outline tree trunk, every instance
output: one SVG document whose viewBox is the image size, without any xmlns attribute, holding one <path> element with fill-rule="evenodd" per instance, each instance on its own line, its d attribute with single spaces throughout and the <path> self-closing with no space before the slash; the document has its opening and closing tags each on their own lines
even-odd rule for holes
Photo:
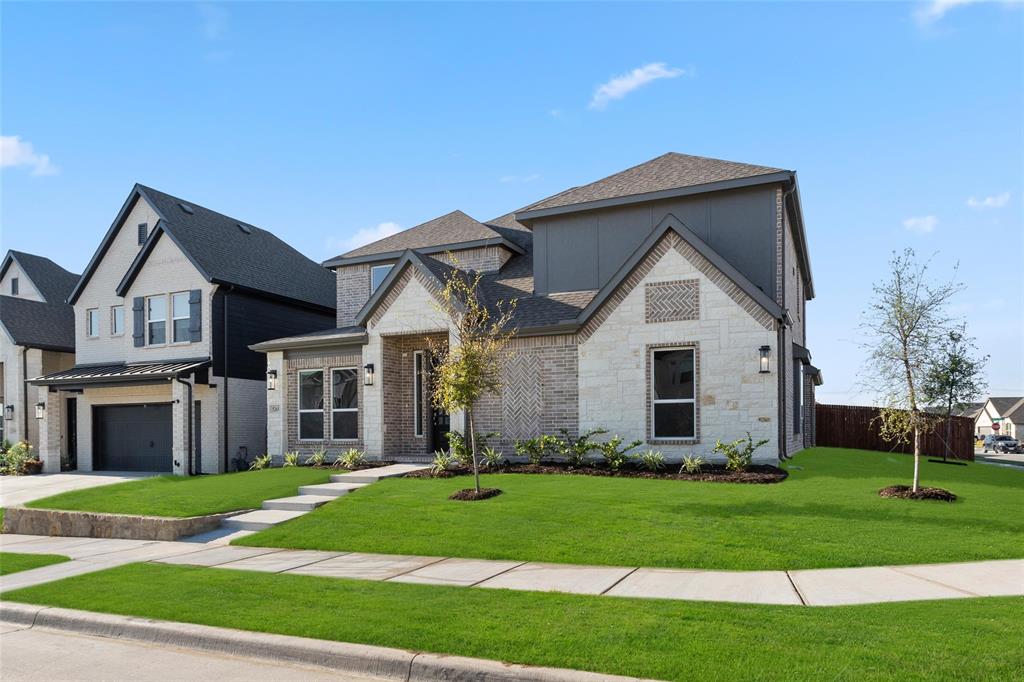
<svg viewBox="0 0 1024 682">
<path fill-rule="evenodd" d="M 475 482 L 475 487 L 478 494 L 481 490 L 480 483 L 479 468 L 476 444 L 475 439 L 475 432 L 472 408 L 466 410 L 470 442 L 472 460 Z"/>
<path fill-rule="evenodd" d="M 952 424 L 951 417 L 951 413 L 947 414 L 946 431 L 946 445 L 943 457 L 943 460 L 946 461 L 946 453 L 952 455 L 951 440 Z"/>
<path fill-rule="evenodd" d="M 915 425 L 914 430 L 914 467 L 912 492 L 917 493 L 919 486 L 919 468 L 921 452 L 921 440 L 920 427 Z"/>
</svg>

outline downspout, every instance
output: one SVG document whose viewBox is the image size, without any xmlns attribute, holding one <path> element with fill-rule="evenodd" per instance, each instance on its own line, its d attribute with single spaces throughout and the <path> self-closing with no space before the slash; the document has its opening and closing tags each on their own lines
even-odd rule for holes
<svg viewBox="0 0 1024 682">
<path fill-rule="evenodd" d="M 229 348 L 228 339 L 228 293 L 233 287 L 224 288 L 222 311 L 223 361 L 223 403 L 222 426 L 224 435 L 223 446 L 224 473 L 229 473 L 229 427 L 228 392 L 228 352 Z"/>
<path fill-rule="evenodd" d="M 786 383 L 785 374 L 786 368 L 785 335 L 786 321 L 788 317 L 786 302 L 785 270 L 786 266 L 786 240 L 788 236 L 785 227 L 786 222 L 785 217 L 787 199 L 794 193 L 796 187 L 794 182 L 788 190 L 784 191 L 782 198 L 783 219 L 782 226 L 783 233 L 782 238 L 781 261 L 780 265 L 782 278 L 780 296 L 783 315 L 779 322 L 778 342 L 779 354 L 779 376 L 778 380 L 779 408 L 779 425 L 780 435 L 779 446 L 782 459 L 788 459 L 789 455 L 788 446 L 788 435 L 786 417 L 787 402 L 786 395 Z"/>
<path fill-rule="evenodd" d="M 175 381 L 185 386 L 187 390 L 186 417 L 186 475 L 190 476 L 193 475 L 193 418 L 192 414 L 193 404 L 193 387 L 191 383 L 183 380 L 180 375 L 175 375 Z"/>
</svg>

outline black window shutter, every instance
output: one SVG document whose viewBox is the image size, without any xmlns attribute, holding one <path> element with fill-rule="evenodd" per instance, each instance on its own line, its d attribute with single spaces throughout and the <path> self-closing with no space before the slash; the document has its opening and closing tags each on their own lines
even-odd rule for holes
<svg viewBox="0 0 1024 682">
<path fill-rule="evenodd" d="M 201 290 L 191 290 L 189 298 L 190 316 L 190 324 L 189 328 L 190 334 L 190 341 L 195 342 L 202 341 L 202 294 Z"/>
<path fill-rule="evenodd" d="M 133 342 L 135 347 L 141 347 L 145 345 L 145 318 L 144 305 L 145 301 L 144 297 L 135 297 L 133 300 Z"/>
</svg>

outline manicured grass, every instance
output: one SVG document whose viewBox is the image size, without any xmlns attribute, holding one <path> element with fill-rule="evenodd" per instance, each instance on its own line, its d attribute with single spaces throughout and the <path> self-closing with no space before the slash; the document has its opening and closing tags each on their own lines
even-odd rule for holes
<svg viewBox="0 0 1024 682">
<path fill-rule="evenodd" d="M 69 561 L 69 558 L 61 555 L 39 554 L 29 554 L 5 552 L 0 552 L 0 576 L 41 567 L 62 562 Z"/>
<path fill-rule="evenodd" d="M 502 489 L 505 494 L 480 502 L 449 501 L 448 494 L 472 484 L 470 479 L 390 479 L 364 488 L 305 516 L 234 542 L 242 545 L 611 565 L 732 569 L 788 569 L 919 563 L 1024 557 L 1024 471 L 978 464 L 962 467 L 923 462 L 923 483 L 948 488 L 961 497 L 956 503 L 883 499 L 876 492 L 887 485 L 911 482 L 912 458 L 875 452 L 820 448 L 800 453 L 787 464 L 791 476 L 781 484 L 754 485 L 549 475 L 487 475 L 481 484 Z"/>
<path fill-rule="evenodd" d="M 135 564 L 3 594 L 3 598 L 15 601 L 275 633 L 662 679 L 856 680 L 877 679 L 1020 679 L 1024 671 L 1024 598 L 996 598 L 825 608 L 788 607 L 630 599 L 357 581 L 153 564 Z"/>
<path fill-rule="evenodd" d="M 186 517 L 261 507 L 262 500 L 297 495 L 298 486 L 328 482 L 331 470 L 299 467 L 290 467 L 210 476 L 188 477 L 162 476 L 63 493 L 29 503 L 28 507 L 81 511 L 173 517 Z"/>
</svg>

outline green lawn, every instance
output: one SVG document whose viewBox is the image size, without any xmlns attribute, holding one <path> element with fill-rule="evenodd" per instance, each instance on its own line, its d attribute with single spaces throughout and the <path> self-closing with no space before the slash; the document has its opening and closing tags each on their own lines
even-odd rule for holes
<svg viewBox="0 0 1024 682">
<path fill-rule="evenodd" d="M 1021 680 L 1024 670 L 1024 598 L 995 598 L 824 608 L 769 606 L 631 599 L 371 582 L 153 564 L 135 564 L 3 594 L 3 598 L 15 601 L 275 633 L 663 679 L 855 680 L 888 679 Z"/>
<path fill-rule="evenodd" d="M 81 511 L 173 517 L 186 517 L 246 509 L 259 508 L 265 499 L 298 495 L 298 486 L 328 482 L 331 470 L 294 467 L 218 475 L 193 477 L 162 476 L 63 493 L 29 503 L 28 507 Z"/>
<path fill-rule="evenodd" d="M 39 554 L 29 554 L 5 552 L 0 552 L 0 576 L 41 567 L 62 562 L 69 561 L 69 558 L 61 555 Z"/>
<path fill-rule="evenodd" d="M 733 569 L 790 569 L 937 562 L 1024 557 L 1024 471 L 978 464 L 965 467 L 922 463 L 922 482 L 947 488 L 961 497 L 956 503 L 883 499 L 876 492 L 889 484 L 911 482 L 911 457 L 874 452 L 818 448 L 801 453 L 787 464 L 791 476 L 781 484 L 747 485 L 614 478 L 507 474 L 483 476 L 483 486 L 502 488 L 505 494 L 480 502 L 448 501 L 449 493 L 472 484 L 470 479 L 389 479 L 358 491 L 305 516 L 234 542 L 243 545 L 612 565 Z"/>
</svg>

